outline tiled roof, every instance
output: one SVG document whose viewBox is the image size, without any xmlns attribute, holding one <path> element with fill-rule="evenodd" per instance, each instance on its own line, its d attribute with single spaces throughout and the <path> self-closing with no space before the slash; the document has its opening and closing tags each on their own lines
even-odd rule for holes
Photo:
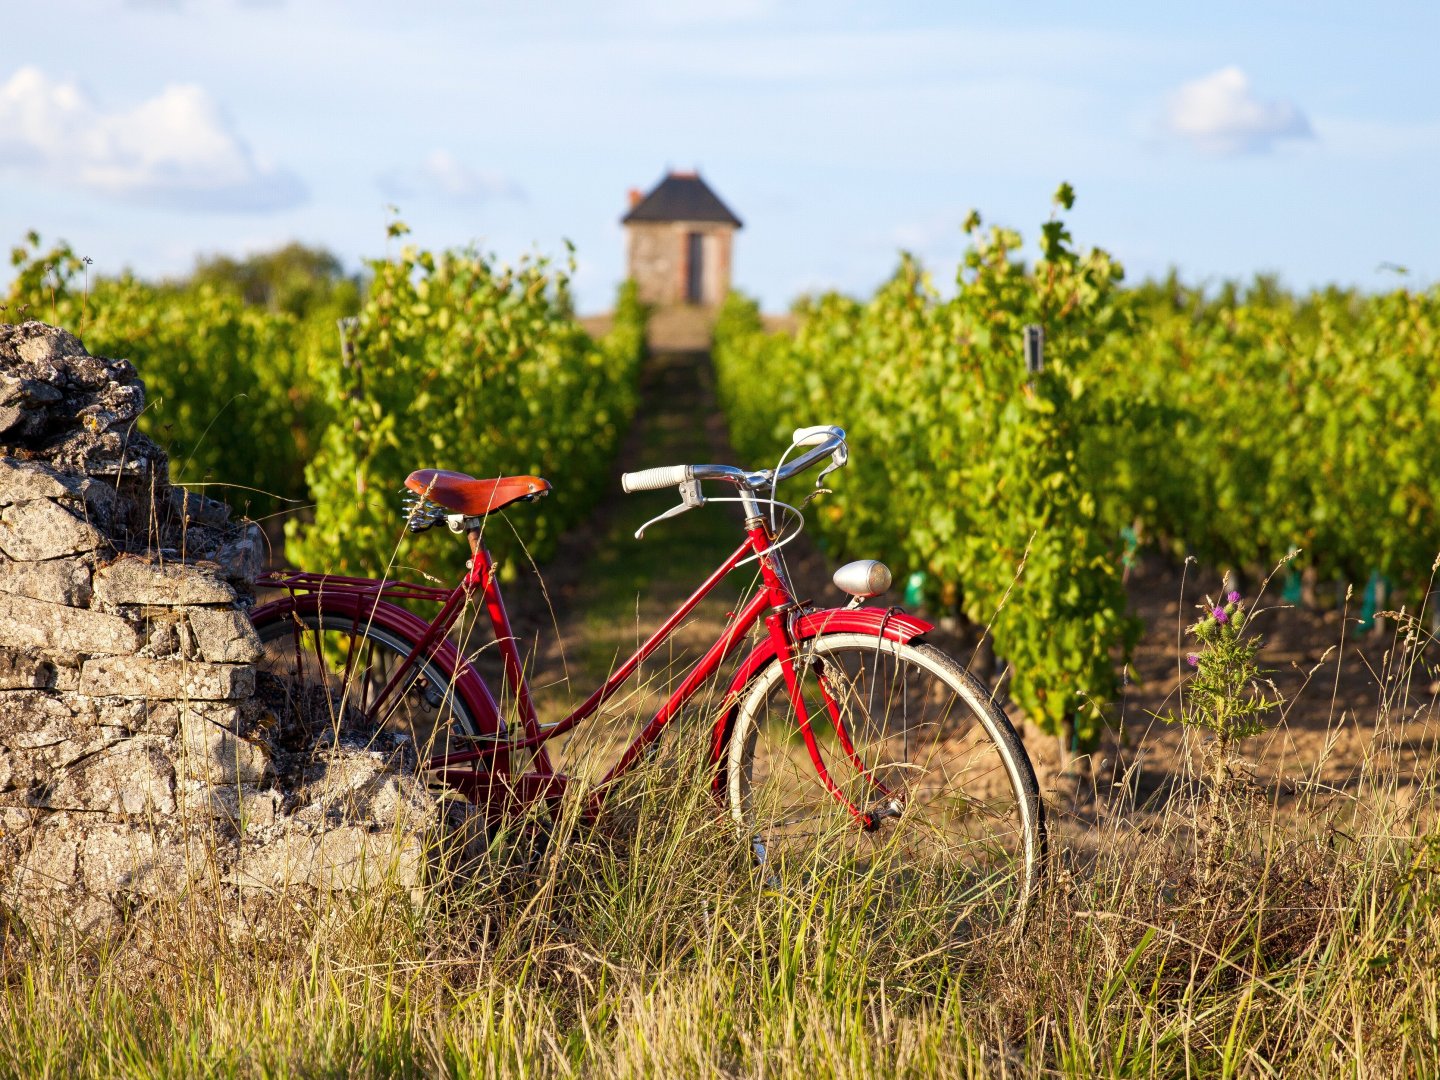
<svg viewBox="0 0 1440 1080">
<path fill-rule="evenodd" d="M 622 219 L 622 223 L 687 221 L 727 223 L 742 228 L 742 222 L 715 194 L 696 173 L 671 172 L 661 183 L 632 208 Z"/>
</svg>

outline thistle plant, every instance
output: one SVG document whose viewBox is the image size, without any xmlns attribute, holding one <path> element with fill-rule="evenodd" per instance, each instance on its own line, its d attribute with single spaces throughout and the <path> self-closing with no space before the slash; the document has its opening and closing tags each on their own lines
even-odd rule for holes
<svg viewBox="0 0 1440 1080">
<path fill-rule="evenodd" d="M 1229 757 L 1238 741 L 1265 730 L 1264 716 L 1279 704 L 1278 697 L 1267 696 L 1266 687 L 1273 689 L 1256 659 L 1264 641 L 1257 635 L 1246 632 L 1248 614 L 1240 593 L 1232 591 L 1219 604 L 1207 597 L 1200 609 L 1205 613 L 1187 631 L 1199 646 L 1185 658 L 1194 673 L 1186 685 L 1186 700 L 1178 721 L 1190 727 L 1207 731 L 1212 735 L 1217 756 L 1215 778 L 1217 785 L 1227 777 Z"/>
</svg>

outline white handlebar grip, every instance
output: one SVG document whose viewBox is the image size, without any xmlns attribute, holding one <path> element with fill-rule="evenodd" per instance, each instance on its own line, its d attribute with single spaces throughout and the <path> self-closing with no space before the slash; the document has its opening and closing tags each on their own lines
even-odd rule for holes
<svg viewBox="0 0 1440 1080">
<path fill-rule="evenodd" d="M 631 473 L 622 474 L 621 481 L 623 492 L 632 493 L 662 489 L 669 487 L 676 487 L 690 478 L 690 465 L 676 465 L 649 469 Z"/>
<path fill-rule="evenodd" d="M 827 425 L 818 425 L 809 427 L 797 428 L 794 432 L 792 438 L 792 445 L 818 445 L 823 443 L 832 436 L 831 426 Z"/>
</svg>

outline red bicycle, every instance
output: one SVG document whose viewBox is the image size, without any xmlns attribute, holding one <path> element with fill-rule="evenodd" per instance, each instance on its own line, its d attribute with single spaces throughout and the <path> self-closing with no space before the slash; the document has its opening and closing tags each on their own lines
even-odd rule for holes
<svg viewBox="0 0 1440 1080">
<path fill-rule="evenodd" d="M 572 780 L 554 769 L 546 744 L 595 715 L 722 579 L 745 564 L 759 568 L 753 592 L 587 796 L 588 813 L 597 813 L 608 791 L 706 685 L 727 687 L 706 715 L 706 774 L 718 804 L 764 865 L 824 851 L 869 867 L 879 855 L 1003 902 L 1007 909 L 1023 906 L 1036 881 L 1045 845 L 1043 810 L 1034 773 L 1019 737 L 991 695 L 960 665 L 925 639 L 933 626 L 898 609 L 864 605 L 889 587 L 890 571 L 873 560 L 847 564 L 834 580 L 852 599 L 845 607 L 820 609 L 796 597 L 781 549 L 798 531 L 775 528 L 775 510 L 800 514 L 774 497 L 778 483 L 828 460 L 815 485 L 849 460 L 844 431 L 836 426 L 800 429 L 775 470 L 750 471 L 723 465 L 680 465 L 624 474 L 626 493 L 677 487 L 682 502 L 641 528 L 712 501 L 739 502 L 744 512 L 744 540 L 668 619 L 577 708 L 555 723 L 541 723 L 483 534 L 487 514 L 546 494 L 550 483 L 534 475 L 481 479 L 430 468 L 409 475 L 408 526 L 415 533 L 444 522 L 470 541 L 469 569 L 453 589 L 308 573 L 278 573 L 261 582 L 287 593 L 251 615 L 266 650 L 264 668 L 364 717 L 373 730 L 396 729 L 416 740 L 434 777 L 500 819 L 538 803 L 557 804 Z M 475 668 L 456 648 L 452 632 L 471 605 L 484 606 L 503 665 L 503 710 Z M 712 679 L 749 638 L 755 640 L 726 683 Z M 394 602 L 400 599 L 440 605 L 429 623 Z M 706 500 L 701 482 L 731 484 L 736 497 Z"/>
</svg>

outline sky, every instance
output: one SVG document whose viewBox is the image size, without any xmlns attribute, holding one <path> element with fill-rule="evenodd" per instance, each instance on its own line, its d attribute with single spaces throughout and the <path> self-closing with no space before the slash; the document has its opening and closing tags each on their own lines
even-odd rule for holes
<svg viewBox="0 0 1440 1080">
<path fill-rule="evenodd" d="M 332 249 L 352 269 L 383 253 L 391 205 L 427 248 L 477 246 L 505 260 L 577 246 L 576 296 L 582 312 L 606 309 L 624 272 L 622 226 L 628 188 L 651 189 L 669 169 L 696 169 L 745 223 L 735 249 L 735 285 L 781 311 L 799 294 L 832 288 L 863 295 L 892 273 L 902 248 L 918 255 L 943 286 L 966 246 L 960 225 L 970 208 L 1035 240 L 1057 184 L 1068 180 L 1079 196 L 1069 219 L 1076 242 L 1116 254 L 1134 281 L 1175 269 L 1196 285 L 1275 272 L 1287 286 L 1429 287 L 1440 280 L 1440 77 L 1434 63 L 1440 3 L 1416 2 L 1075 3 L 857 2 L 850 0 L 417 0 L 0 0 L 0 243 L 15 244 L 30 230 L 68 242 L 101 273 L 184 274 L 200 254 L 244 255 L 295 240 Z"/>
</svg>

